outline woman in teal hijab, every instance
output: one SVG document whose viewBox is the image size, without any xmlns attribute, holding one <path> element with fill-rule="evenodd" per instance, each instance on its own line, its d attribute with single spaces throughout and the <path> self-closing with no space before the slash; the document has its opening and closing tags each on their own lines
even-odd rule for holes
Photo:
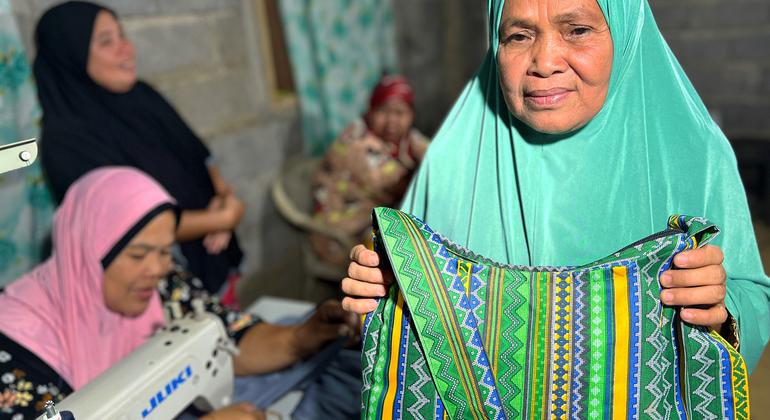
<svg viewBox="0 0 770 420">
<path fill-rule="evenodd" d="M 416 215 L 456 243 L 495 260 L 512 264 L 541 265 L 583 264 L 610 253 L 635 240 L 665 228 L 669 214 L 701 215 L 716 223 L 722 231 L 715 245 L 683 253 L 673 261 L 678 269 L 663 274 L 661 301 L 670 305 L 690 307 L 680 312 L 684 321 L 713 327 L 732 339 L 735 332 L 740 336 L 740 350 L 750 370 L 756 365 L 770 334 L 770 281 L 764 273 L 734 155 L 722 131 L 716 126 L 658 29 L 646 0 L 581 0 L 489 0 L 490 51 L 475 77 L 470 81 L 435 138 L 403 204 L 403 210 Z M 371 311 L 377 303 L 368 297 L 384 296 L 385 286 L 377 255 L 359 246 L 352 250 L 349 277 L 343 280 L 343 290 L 350 295 L 342 304 L 361 313 Z"/>
</svg>

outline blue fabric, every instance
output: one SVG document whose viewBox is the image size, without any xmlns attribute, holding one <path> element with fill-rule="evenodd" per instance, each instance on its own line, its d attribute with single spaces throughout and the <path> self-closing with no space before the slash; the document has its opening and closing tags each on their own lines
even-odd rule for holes
<svg viewBox="0 0 770 420">
<path fill-rule="evenodd" d="M 332 419 L 352 419 L 360 417 L 360 390 L 362 385 L 360 374 L 360 352 L 341 349 L 339 343 L 331 345 L 310 359 L 282 371 L 264 375 L 245 377 L 236 377 L 233 402 L 249 402 L 263 409 L 270 406 L 290 391 L 297 390 L 303 391 L 302 399 L 292 415 L 294 420 L 323 418 Z"/>
</svg>

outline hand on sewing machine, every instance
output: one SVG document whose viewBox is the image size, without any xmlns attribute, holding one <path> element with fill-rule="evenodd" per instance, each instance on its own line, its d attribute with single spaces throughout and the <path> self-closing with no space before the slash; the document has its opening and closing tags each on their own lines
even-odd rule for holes
<svg viewBox="0 0 770 420">
<path fill-rule="evenodd" d="M 200 420 L 262 420 L 266 419 L 264 412 L 257 410 L 257 408 L 251 404 L 245 403 L 240 403 L 225 407 L 210 413 L 200 418 Z"/>
<path fill-rule="evenodd" d="M 361 314 L 365 314 L 374 310 L 378 303 L 375 299 L 386 296 L 388 286 L 393 282 L 393 273 L 388 269 L 379 268 L 380 260 L 379 255 L 375 252 L 367 249 L 364 245 L 360 244 L 351 249 L 350 256 L 351 262 L 348 269 L 348 276 L 341 281 L 341 289 L 347 295 L 342 301 L 342 307 L 346 310 Z"/>
<path fill-rule="evenodd" d="M 340 302 L 336 300 L 327 300 L 318 306 L 313 315 L 304 323 L 297 325 L 294 335 L 294 350 L 298 358 L 303 359 L 317 352 L 326 344 L 342 336 L 348 337 L 352 340 L 356 340 L 360 334 L 359 318 L 353 313 L 344 310 Z"/>
<path fill-rule="evenodd" d="M 239 342 L 240 355 L 234 359 L 234 366 L 235 374 L 241 376 L 267 373 L 276 371 L 289 366 L 317 352 L 326 344 L 341 336 L 356 337 L 359 330 L 358 320 L 356 316 L 343 310 L 340 302 L 331 300 L 321 304 L 310 318 L 302 324 L 290 325 L 277 325 L 264 322 L 252 326 L 243 336 Z"/>
</svg>

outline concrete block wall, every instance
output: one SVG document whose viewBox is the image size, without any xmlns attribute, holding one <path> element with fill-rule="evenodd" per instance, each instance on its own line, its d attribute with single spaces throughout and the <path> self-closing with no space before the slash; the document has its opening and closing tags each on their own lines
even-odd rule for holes
<svg viewBox="0 0 770 420">
<path fill-rule="evenodd" d="M 396 28 L 396 37 L 401 71 L 409 78 L 415 89 L 416 114 L 415 125 L 429 136 L 433 135 L 464 86 L 480 65 L 487 49 L 486 18 L 487 11 L 483 0 L 394 0 L 394 13 Z"/>
<path fill-rule="evenodd" d="M 225 177 L 232 182 L 247 206 L 247 212 L 238 232 L 247 257 L 246 276 L 258 279 L 261 272 L 277 273 L 291 279 L 302 279 L 301 266 L 298 262 L 299 236 L 278 215 L 269 198 L 269 185 L 288 155 L 300 153 L 301 143 L 296 104 L 277 103 L 273 99 L 265 59 L 267 52 L 263 50 L 265 32 L 261 31 L 257 11 L 262 5 L 261 0 L 97 0 L 116 11 L 129 37 L 136 45 L 138 74 L 164 94 L 196 132 L 201 136 L 211 149 Z M 30 55 L 34 56 L 32 41 L 34 26 L 38 18 L 48 7 L 59 2 L 55 0 L 13 0 L 14 11 Z M 293 288 L 288 295 L 301 288 Z"/>
<path fill-rule="evenodd" d="M 657 22 L 666 39 L 707 106 L 717 118 L 728 137 L 732 139 L 752 138 L 770 141 L 770 0 L 650 0 Z"/>
</svg>

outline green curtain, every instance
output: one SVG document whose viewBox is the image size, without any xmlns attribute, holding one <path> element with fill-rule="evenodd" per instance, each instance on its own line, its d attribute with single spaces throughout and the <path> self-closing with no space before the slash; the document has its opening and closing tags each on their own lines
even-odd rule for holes
<svg viewBox="0 0 770 420">
<path fill-rule="evenodd" d="M 43 240 L 50 230 L 53 207 L 51 199 L 43 180 L 39 164 L 0 175 L 0 287 L 15 279 L 40 261 Z M 0 144 L 5 144 L 32 137 L 38 137 L 41 113 L 38 104 L 29 66 L 9 2 L 9 0 L 0 0 Z"/>
<path fill-rule="evenodd" d="M 393 25 L 392 0 L 279 0 L 280 9 L 297 91 L 300 102 L 305 153 L 319 156 L 352 119 L 358 116 L 366 109 L 370 91 L 384 71 L 391 72 L 396 69 L 396 55 Z"/>
</svg>

